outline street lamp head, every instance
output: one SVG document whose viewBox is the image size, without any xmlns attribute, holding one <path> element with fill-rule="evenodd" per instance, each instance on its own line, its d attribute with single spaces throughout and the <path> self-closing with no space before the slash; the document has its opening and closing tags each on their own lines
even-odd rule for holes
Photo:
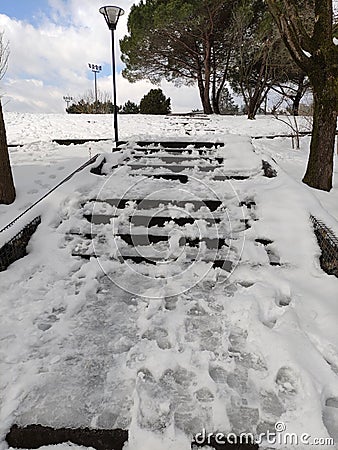
<svg viewBox="0 0 338 450">
<path fill-rule="evenodd" d="M 119 19 L 124 13 L 125 12 L 122 8 L 115 6 L 104 6 L 99 9 L 99 11 L 104 17 L 109 29 L 111 30 L 115 30 Z"/>
</svg>

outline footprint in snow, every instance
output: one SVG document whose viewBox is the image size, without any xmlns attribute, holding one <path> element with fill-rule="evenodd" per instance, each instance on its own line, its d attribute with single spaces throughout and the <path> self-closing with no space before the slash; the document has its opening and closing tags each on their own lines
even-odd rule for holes
<svg viewBox="0 0 338 450">
<path fill-rule="evenodd" d="M 214 396 L 210 390 L 207 388 L 205 387 L 200 389 L 195 392 L 195 396 L 199 402 L 204 403 L 208 403 L 213 401 L 214 400 Z"/>
<path fill-rule="evenodd" d="M 170 402 L 162 389 L 160 384 L 156 382 L 156 380 L 152 374 L 148 369 L 145 368 L 138 371 L 138 375 L 136 383 L 136 391 L 138 395 L 138 423 L 141 428 L 145 428 L 149 430 L 157 431 L 166 428 L 170 423 L 170 418 L 171 414 L 170 407 Z"/>
<path fill-rule="evenodd" d="M 275 381 L 277 385 L 279 391 L 278 396 L 283 400 L 287 400 L 296 395 L 299 389 L 298 384 L 298 379 L 297 375 L 292 368 L 284 366 L 280 368 L 277 374 Z"/>
<path fill-rule="evenodd" d="M 37 328 L 41 330 L 42 331 L 46 331 L 50 329 L 54 324 L 56 322 L 60 320 L 59 316 L 65 312 L 65 308 L 63 307 L 59 307 L 57 308 L 53 308 L 51 312 L 52 313 L 45 313 L 43 317 L 42 317 L 36 321 Z"/>
<path fill-rule="evenodd" d="M 153 329 L 149 329 L 143 334 L 142 338 L 150 340 L 155 340 L 159 348 L 163 350 L 172 348 L 168 337 L 168 332 L 163 328 L 155 328 Z"/>
<path fill-rule="evenodd" d="M 227 380 L 228 374 L 226 370 L 220 366 L 210 366 L 209 369 L 209 375 L 215 383 L 220 384 L 227 384 Z"/>
<path fill-rule="evenodd" d="M 49 330 L 58 319 L 56 315 L 52 314 L 48 316 L 43 320 L 37 324 L 38 329 L 42 330 L 40 331 L 45 331 Z"/>
</svg>

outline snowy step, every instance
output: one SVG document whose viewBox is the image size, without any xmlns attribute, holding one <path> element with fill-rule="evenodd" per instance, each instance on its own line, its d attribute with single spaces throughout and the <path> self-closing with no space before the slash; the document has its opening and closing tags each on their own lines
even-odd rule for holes
<svg viewBox="0 0 338 450">
<path fill-rule="evenodd" d="M 105 244 L 97 244 L 93 246 L 93 242 L 84 240 L 73 249 L 72 256 L 86 259 L 106 257 L 109 259 L 116 259 L 122 262 L 125 260 L 131 260 L 137 263 L 146 263 L 154 265 L 161 263 L 171 263 L 176 261 L 184 256 L 185 261 L 191 262 L 200 261 L 215 264 L 220 268 L 227 267 L 223 270 L 231 270 L 233 266 L 233 262 L 229 258 L 231 255 L 235 260 L 236 256 L 233 252 L 229 256 L 229 248 L 217 250 L 205 249 L 202 252 L 199 248 L 191 247 L 181 247 L 172 252 L 168 245 L 155 247 L 154 245 L 131 247 L 133 246 L 123 246 L 118 249 L 114 258 L 108 253 Z"/>
<path fill-rule="evenodd" d="M 117 218 L 117 216 L 116 215 L 98 214 L 85 214 L 84 217 L 91 223 L 96 225 L 103 224 L 109 224 L 113 218 Z"/>
<path fill-rule="evenodd" d="M 221 164 L 224 162 L 224 158 L 218 157 L 201 156 L 185 155 L 170 155 L 164 153 L 160 155 L 133 155 L 133 159 L 150 160 L 161 160 L 166 163 L 179 163 L 185 161 L 192 161 L 216 163 Z"/>
<path fill-rule="evenodd" d="M 250 221 L 252 218 L 243 216 L 243 212 L 239 209 L 232 212 L 231 217 L 227 216 L 224 211 L 218 211 L 212 212 L 208 210 L 192 211 L 193 212 L 171 208 L 158 210 L 154 209 L 137 209 L 128 211 L 122 210 L 117 210 L 112 213 L 108 211 L 100 213 L 84 213 L 84 218 L 94 225 L 101 225 L 113 223 L 122 213 L 124 222 L 128 221 L 134 226 L 151 228 L 154 227 L 163 227 L 167 224 L 172 223 L 176 224 L 182 227 L 189 224 L 195 224 L 197 221 L 203 223 L 207 226 L 219 225 L 223 220 L 225 224 L 231 220 L 232 226 L 232 230 L 239 231 L 250 228 Z"/>
<path fill-rule="evenodd" d="M 220 249 L 224 246 L 229 247 L 230 240 L 234 238 L 235 231 L 231 230 L 230 234 L 216 227 L 210 227 L 207 229 L 200 229 L 197 225 L 195 230 L 178 227 L 165 228 L 156 226 L 152 227 L 142 226 L 119 225 L 114 233 L 115 238 L 120 238 L 129 245 L 134 246 L 148 246 L 152 244 L 163 243 L 168 243 L 171 238 L 177 240 L 179 248 L 186 245 L 190 247 L 198 247 L 203 244 L 209 249 Z M 106 239 L 101 229 L 97 234 L 94 229 L 86 233 L 79 230 L 71 230 L 67 235 L 69 241 L 74 240 L 76 235 L 86 240 L 85 245 L 89 245 L 89 241 L 94 241 L 95 246 L 98 238 L 100 246 Z M 108 231 L 107 235 L 111 235 L 111 231 Z"/>
<path fill-rule="evenodd" d="M 202 243 L 204 243 L 208 249 L 220 249 L 224 246 L 228 246 L 227 241 L 216 228 L 211 228 L 208 232 L 208 236 L 205 236 L 200 230 L 196 229 L 196 235 L 190 234 L 183 228 L 177 228 L 169 230 L 158 227 L 148 228 L 140 226 L 133 227 L 123 226 L 118 228 L 118 236 L 129 245 L 140 246 L 146 246 L 150 244 L 155 244 L 161 242 L 168 242 L 173 235 L 173 233 L 178 233 L 179 244 L 180 248 L 186 245 L 190 247 L 197 247 Z"/>
<path fill-rule="evenodd" d="M 168 180 L 169 181 L 178 181 L 183 184 L 188 184 L 190 175 L 180 174 L 158 173 L 150 173 L 142 172 L 140 173 L 131 173 L 130 176 L 143 176 L 151 178 Z M 249 176 L 241 175 L 215 175 L 207 179 L 217 181 L 240 180 L 238 181 L 249 179 Z"/>
<path fill-rule="evenodd" d="M 155 244 L 161 242 L 168 242 L 171 236 L 167 235 L 141 234 L 123 234 L 119 233 L 118 236 L 125 242 L 129 245 L 140 246 L 147 246 L 150 244 Z M 224 246 L 228 246 L 224 238 L 209 238 L 193 239 L 183 236 L 179 240 L 179 246 L 182 247 L 186 245 L 190 247 L 199 247 L 201 243 L 205 243 L 206 247 L 209 249 L 220 249 Z"/>
<path fill-rule="evenodd" d="M 166 149 L 185 148 L 198 148 L 196 149 L 205 148 L 211 149 L 214 148 L 223 147 L 225 143 L 221 142 L 199 141 L 195 142 L 183 141 L 162 141 L 158 142 L 150 141 L 140 141 L 136 143 L 138 149 L 139 148 L 154 146 L 161 147 Z"/>
<path fill-rule="evenodd" d="M 208 172 L 213 171 L 219 168 L 223 166 L 213 165 L 206 165 L 202 166 L 195 164 L 197 165 L 181 165 L 183 164 L 178 165 L 174 164 L 170 165 L 158 164 L 139 164 L 131 163 L 127 165 L 133 169 L 131 170 L 148 169 L 166 169 L 177 173 L 181 172 L 185 170 L 198 169 L 199 171 Z"/>
<path fill-rule="evenodd" d="M 9 446 L 13 448 L 37 448 L 71 442 L 76 445 L 91 448 L 98 450 L 108 450 L 106 449 L 122 450 L 125 444 L 128 440 L 128 431 L 120 429 L 112 430 L 100 430 L 79 428 L 77 429 L 66 428 L 56 429 L 39 425 L 31 425 L 24 427 L 13 425 L 6 437 L 6 441 Z"/>
<path fill-rule="evenodd" d="M 221 218 L 217 217 L 204 217 L 194 216 L 192 213 L 188 216 L 183 216 L 173 217 L 169 215 L 171 214 L 166 215 L 164 210 L 162 214 L 152 216 L 143 214 L 133 214 L 130 218 L 130 222 L 137 226 L 157 227 L 162 227 L 169 222 L 173 222 L 180 226 L 184 226 L 188 224 L 193 224 L 197 220 L 201 220 L 205 221 L 209 225 L 213 225 L 221 222 Z"/>
<path fill-rule="evenodd" d="M 205 239 L 208 238 L 215 239 L 219 239 L 222 234 L 222 238 L 224 234 L 220 232 L 222 231 L 216 227 L 209 227 L 205 230 L 199 230 L 197 223 L 194 228 L 194 233 L 192 230 L 192 226 L 188 229 L 180 227 L 170 227 L 166 228 L 156 227 L 148 228 L 150 227 L 141 226 L 119 225 L 117 230 L 119 234 L 143 235 L 164 236 L 169 237 L 174 232 L 179 232 L 182 236 L 187 238 L 189 237 Z"/>
<path fill-rule="evenodd" d="M 204 220 L 207 224 L 212 225 L 220 223 L 221 219 L 220 217 L 204 217 L 190 214 L 189 216 L 180 216 L 172 217 L 169 212 L 167 215 L 165 210 L 159 214 L 152 215 L 148 214 L 136 213 L 131 214 L 129 219 L 131 223 L 137 226 L 157 227 L 162 227 L 169 222 L 173 222 L 179 226 L 183 226 L 188 224 L 192 224 L 196 222 L 196 220 Z M 85 214 L 84 217 L 91 223 L 96 225 L 103 224 L 107 224 L 111 223 L 112 219 L 117 218 L 119 215 L 99 214 Z"/>
<path fill-rule="evenodd" d="M 139 153 L 151 154 L 164 152 L 176 155 L 188 154 L 192 155 L 193 153 L 201 155 L 211 155 L 214 150 L 209 149 L 183 148 L 167 148 L 165 149 L 157 147 L 146 147 L 144 148 L 134 148 L 134 151 L 136 151 Z"/>
<path fill-rule="evenodd" d="M 162 228 L 169 223 L 173 223 L 181 227 L 194 224 L 196 220 L 203 221 L 209 227 L 220 223 L 222 219 L 220 218 L 205 217 L 198 219 L 191 217 L 174 217 L 159 215 L 153 216 L 135 214 L 129 217 L 129 222 L 135 226 L 140 227 L 147 227 L 147 229 L 156 228 Z M 98 225 L 107 225 L 111 223 L 113 219 L 117 218 L 118 216 L 105 215 L 101 214 L 102 215 L 86 215 L 84 216 L 93 226 Z M 232 223 L 232 232 L 236 233 L 244 231 L 250 228 L 250 219 L 240 219 L 236 225 Z"/>
<path fill-rule="evenodd" d="M 147 173 L 141 172 L 143 173 L 131 173 L 130 176 L 142 176 L 157 179 L 161 179 L 169 181 L 177 181 L 181 183 L 182 184 L 187 184 L 189 180 L 189 176 L 187 175 L 177 174 L 173 174 L 157 173 L 159 174 L 153 173 Z"/>
<path fill-rule="evenodd" d="M 134 235 L 126 234 L 122 236 L 116 235 L 113 242 L 108 242 L 100 237 L 98 238 L 87 239 L 81 237 L 75 241 L 73 255 L 81 255 L 102 256 L 111 254 L 111 249 L 108 247 L 112 247 L 118 256 L 144 256 L 151 259 L 158 260 L 175 260 L 184 252 L 189 260 L 194 260 L 198 257 L 202 260 L 208 261 L 213 260 L 217 257 L 223 259 L 229 256 L 229 249 L 225 238 L 212 239 L 204 238 L 195 246 L 186 245 L 186 236 L 173 236 L 174 243 L 172 245 L 172 236 L 158 235 Z M 206 244 L 207 239 L 214 247 L 199 249 L 199 244 Z M 134 237 L 141 239 L 141 244 L 137 245 L 133 241 Z M 132 244 L 125 245 L 125 242 L 121 236 L 128 238 Z M 151 238 L 157 241 L 155 246 L 155 242 L 149 242 Z M 235 251 L 231 250 L 232 256 L 235 256 Z M 194 244 L 194 238 L 190 241 Z"/>
<path fill-rule="evenodd" d="M 184 209 L 187 205 L 191 205 L 194 209 L 196 211 L 201 208 L 206 207 L 211 211 L 215 211 L 222 206 L 225 207 L 222 201 L 213 199 L 198 200 L 190 199 L 177 200 L 175 199 L 155 199 L 133 198 L 114 198 L 112 199 L 103 199 L 91 200 L 89 201 L 100 203 L 98 202 L 106 203 L 117 208 L 122 209 L 126 208 L 129 204 L 134 203 L 139 207 L 143 209 L 151 209 L 160 207 L 161 205 L 166 206 L 171 206 L 182 208 Z"/>
<path fill-rule="evenodd" d="M 221 217 L 203 217 L 196 219 L 193 217 L 174 217 L 159 215 L 161 216 L 155 216 L 137 215 L 135 214 L 129 218 L 131 224 L 137 226 L 141 226 L 149 228 L 159 227 L 160 228 L 171 222 L 172 222 L 182 227 L 188 224 L 192 224 L 196 223 L 196 220 L 203 221 L 209 226 L 208 232 L 212 234 L 213 229 L 212 226 L 220 223 L 222 219 Z M 246 230 L 250 228 L 250 220 L 246 218 L 238 219 L 236 226 L 234 222 L 232 225 L 232 230 L 234 233 Z"/>
</svg>

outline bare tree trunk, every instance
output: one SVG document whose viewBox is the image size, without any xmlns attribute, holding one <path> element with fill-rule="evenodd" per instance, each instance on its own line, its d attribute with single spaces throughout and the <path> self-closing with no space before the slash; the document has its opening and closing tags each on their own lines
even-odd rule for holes
<svg viewBox="0 0 338 450">
<path fill-rule="evenodd" d="M 273 16 L 279 28 L 281 35 L 293 58 L 298 65 L 308 76 L 312 86 L 314 97 L 314 112 L 312 136 L 309 159 L 307 169 L 303 179 L 304 183 L 314 188 L 330 192 L 333 182 L 333 172 L 335 135 L 338 107 L 338 69 L 337 65 L 338 55 L 338 47 L 333 44 L 333 5 L 332 0 L 314 0 L 312 11 L 314 15 L 314 30 L 310 37 L 304 26 L 297 3 L 292 0 L 283 0 L 282 4 L 274 0 L 266 0 Z M 304 51 L 310 52 L 310 58 Z"/>
<path fill-rule="evenodd" d="M 211 73 L 211 50 L 212 52 L 211 45 L 210 36 L 207 36 L 206 39 L 205 47 L 204 64 L 204 74 L 205 78 L 204 83 L 204 110 L 205 114 L 212 114 L 213 110 L 211 105 L 210 96 Z"/>
<path fill-rule="evenodd" d="M 248 103 L 248 119 L 250 120 L 254 120 L 258 111 L 266 96 L 263 94 L 264 90 L 264 82 L 262 81 L 256 84 L 252 97 L 251 95 L 249 102 Z"/>
<path fill-rule="evenodd" d="M 209 89 L 207 89 L 207 87 L 205 87 L 204 92 L 203 107 L 204 105 L 204 113 L 209 115 L 213 114 L 213 111 L 210 100 Z M 209 82 L 208 84 L 208 88 L 209 88 Z"/>
<path fill-rule="evenodd" d="M 216 73 L 217 67 L 214 48 L 212 49 L 213 59 L 213 65 L 212 72 L 213 70 L 212 85 L 212 106 L 214 114 L 218 114 L 219 116 L 220 112 L 219 103 L 217 97 L 217 90 L 216 86 L 217 80 L 217 75 Z"/>
<path fill-rule="evenodd" d="M 252 99 L 251 99 L 248 105 L 248 110 L 247 112 L 249 121 L 250 120 L 254 120 L 256 117 L 256 105 L 254 100 Z"/>
<path fill-rule="evenodd" d="M 314 112 L 312 137 L 310 149 L 310 154 L 307 169 L 302 181 L 311 187 L 326 191 L 330 191 L 332 187 L 334 155 L 338 97 L 335 81 L 333 75 L 327 79 L 318 80 L 312 80 L 314 100 Z"/>
<path fill-rule="evenodd" d="M 10 204 L 14 202 L 15 198 L 15 191 L 9 158 L 8 151 L 5 126 L 3 116 L 2 107 L 0 101 L 0 204 Z"/>
<path fill-rule="evenodd" d="M 199 93 L 203 109 L 204 113 L 206 113 L 205 98 L 204 92 L 205 90 L 203 78 L 201 68 L 200 70 L 200 66 L 198 70 L 197 78 Z"/>
<path fill-rule="evenodd" d="M 299 109 L 301 100 L 304 94 L 304 86 L 305 74 L 303 73 L 299 78 L 298 82 L 298 86 L 296 94 L 293 98 L 292 111 L 294 116 L 299 116 Z"/>
<path fill-rule="evenodd" d="M 211 105 L 210 96 L 210 69 L 206 68 L 205 77 L 204 96 L 203 100 L 204 112 L 206 114 L 213 114 L 213 110 Z"/>
<path fill-rule="evenodd" d="M 220 114 L 220 105 L 221 95 L 227 79 L 228 75 L 228 73 L 232 51 L 233 50 L 229 49 L 227 59 L 226 65 L 224 70 L 222 79 L 220 84 L 217 89 L 215 101 L 217 105 L 217 113 L 215 109 L 214 108 L 214 112 L 217 114 Z"/>
</svg>

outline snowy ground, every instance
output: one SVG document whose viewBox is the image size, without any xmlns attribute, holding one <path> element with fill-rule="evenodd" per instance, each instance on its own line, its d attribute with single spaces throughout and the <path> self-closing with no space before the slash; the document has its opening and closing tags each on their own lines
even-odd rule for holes
<svg viewBox="0 0 338 450">
<path fill-rule="evenodd" d="M 109 149 L 109 145 L 90 143 L 83 145 L 60 146 L 51 142 L 52 139 L 83 138 L 94 138 L 111 139 L 113 134 L 112 129 L 112 118 L 107 115 L 72 115 L 7 113 L 5 117 L 9 144 L 23 144 L 25 146 L 10 148 L 11 156 L 18 194 L 17 203 L 9 208 L 0 206 L 0 227 L 8 223 L 90 157 L 95 154 Z M 282 134 L 290 134 L 290 127 L 271 117 L 260 116 L 254 121 L 247 120 L 243 117 L 214 117 L 189 120 L 185 117 L 143 116 L 139 115 L 133 116 L 123 115 L 119 117 L 120 139 L 131 139 L 167 136 L 182 136 L 194 138 L 198 136 L 207 136 L 211 139 L 224 134 L 237 134 L 249 136 L 258 136 Z M 273 140 L 257 140 L 255 146 L 274 157 L 286 172 L 299 181 L 304 174 L 308 153 L 309 138 L 301 138 L 302 151 L 292 151 L 290 138 L 278 138 Z M 338 177 L 335 176 L 335 189 L 329 194 L 312 191 L 322 203 L 325 208 L 338 220 L 338 204 L 337 200 Z M 300 119 L 301 130 L 308 131 L 310 126 L 307 120 Z M 334 171 L 338 172 L 337 164 Z"/>
<path fill-rule="evenodd" d="M 0 368 L 0 438 L 2 442 L 12 423 L 111 428 L 123 427 L 130 430 L 128 450 L 189 450 L 192 436 L 205 428 L 210 432 L 263 432 L 282 421 L 290 432 L 311 434 L 311 439 L 333 437 L 338 440 L 338 394 L 337 279 L 324 273 L 319 266 L 319 250 L 309 219 L 310 213 L 321 219 L 338 234 L 338 185 L 328 194 L 309 189 L 300 182 L 305 169 L 309 140 L 303 137 L 301 151 L 291 150 L 291 141 L 284 138 L 251 140 L 245 137 L 287 133 L 289 128 L 272 118 L 262 117 L 250 122 L 240 117 L 187 119 L 183 117 L 120 116 L 121 140 L 147 139 L 151 136 L 222 141 L 226 148 L 215 151 L 213 156 L 226 158 L 222 172 L 248 175 L 248 180 L 214 181 L 204 173 L 186 171 L 190 178 L 183 190 L 172 182 L 143 178 L 142 171 L 131 178 L 132 167 L 124 166 L 115 170 L 107 178 L 94 176 L 86 169 L 60 188 L 37 208 L 44 218 L 30 245 L 30 254 L 0 274 L 1 293 Z M 94 244 L 101 257 L 87 261 L 72 257 L 75 242 L 67 235 L 76 228 L 87 233 L 88 222 L 83 219 L 84 202 L 98 197 L 103 199 L 124 196 L 151 195 L 155 198 L 220 198 L 228 210 L 217 211 L 224 215 L 219 230 L 227 234 L 227 220 L 236 226 L 229 257 L 236 259 L 237 269 L 228 277 L 218 269 L 207 269 L 203 261 L 193 265 L 183 276 L 179 276 L 189 255 L 164 270 L 127 266 L 110 259 L 115 250 L 111 223 L 91 229 L 100 236 Z M 106 116 L 26 115 L 10 113 L 5 116 L 9 144 L 24 144 L 10 149 L 18 195 L 15 205 L 0 208 L 0 228 L 95 153 L 110 151 L 110 141 L 65 147 L 50 142 L 54 138 L 111 138 L 111 118 Z M 238 200 L 255 200 L 255 209 L 240 212 L 251 222 L 247 232 L 239 228 Z M 269 180 L 260 174 L 261 158 L 272 162 L 271 157 L 277 162 L 278 177 Z M 256 238 L 272 240 L 271 250 L 279 258 L 280 266 L 271 266 L 264 247 L 256 242 Z M 0 244 L 4 242 L 20 227 L 21 222 L 0 235 Z M 127 147 L 124 153 L 106 157 L 112 166 L 131 151 Z M 303 446 L 270 445 L 270 448 L 308 448 Z M 201 220 L 199 233 L 211 235 Z M 107 212 L 109 206 L 103 203 L 99 212 Z M 187 227 L 184 232 L 190 235 L 195 231 Z M 123 216 L 117 225 L 124 227 Z M 336 448 L 320 445 L 314 448 Z"/>
</svg>

